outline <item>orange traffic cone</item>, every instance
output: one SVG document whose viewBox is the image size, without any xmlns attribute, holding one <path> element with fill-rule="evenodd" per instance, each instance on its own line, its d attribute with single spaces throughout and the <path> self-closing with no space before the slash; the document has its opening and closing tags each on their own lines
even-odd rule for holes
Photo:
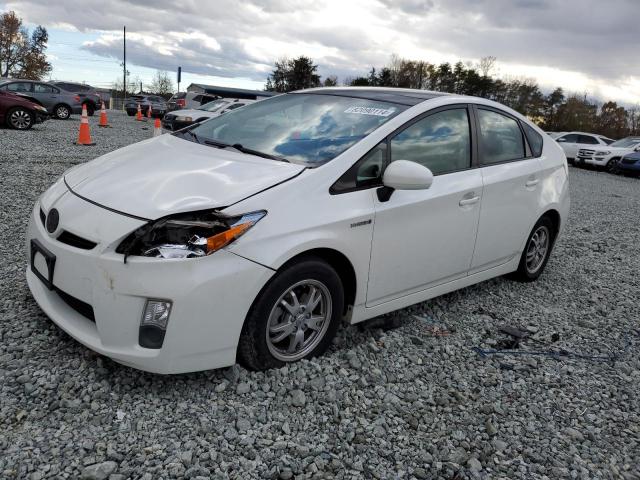
<svg viewBox="0 0 640 480">
<path fill-rule="evenodd" d="M 151 118 L 152 114 L 152 110 L 151 105 L 148 106 L 147 115 L 146 113 L 147 118 Z"/>
<path fill-rule="evenodd" d="M 92 146 L 96 144 L 91 140 L 90 132 L 87 111 L 86 104 L 82 107 L 82 113 L 81 120 L 77 142 L 76 140 L 75 145 Z"/>
<path fill-rule="evenodd" d="M 106 111 L 104 102 L 102 102 L 100 116 L 100 118 L 98 126 L 101 127 L 111 127 L 108 123 Z"/>
<path fill-rule="evenodd" d="M 153 136 L 154 137 L 162 135 L 162 131 L 161 122 L 159 118 L 157 118 L 155 119 Z"/>
<path fill-rule="evenodd" d="M 139 121 L 143 121 L 143 118 L 140 105 L 139 103 L 137 106 L 136 120 Z"/>
</svg>

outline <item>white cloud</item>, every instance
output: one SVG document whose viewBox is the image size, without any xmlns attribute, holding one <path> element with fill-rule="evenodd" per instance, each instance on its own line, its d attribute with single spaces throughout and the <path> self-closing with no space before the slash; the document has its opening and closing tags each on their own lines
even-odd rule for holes
<svg viewBox="0 0 640 480">
<path fill-rule="evenodd" d="M 15 10 L 29 22 L 100 34 L 96 40 L 86 43 L 82 48 L 97 55 L 120 59 L 122 47 L 122 25 L 127 25 L 128 61 L 144 67 L 172 70 L 181 64 L 184 71 L 196 74 L 264 81 L 275 60 L 284 56 L 308 55 L 318 62 L 322 75 L 337 74 L 341 77 L 364 74 L 371 66 L 379 67 L 388 62 L 391 54 L 438 63 L 444 61 L 476 61 L 482 56 L 493 55 L 499 58 L 502 75 L 534 77 L 541 85 L 550 88 L 559 85 L 570 91 L 585 92 L 631 102 L 640 102 L 640 65 L 635 61 L 637 45 L 637 0 L 481 0 L 303 0 L 296 2 L 285 0 L 219 0 L 215 2 L 159 0 L 152 2 L 80 0 L 58 0 L 54 8 L 45 0 L 9 0 L 5 7 Z"/>
</svg>

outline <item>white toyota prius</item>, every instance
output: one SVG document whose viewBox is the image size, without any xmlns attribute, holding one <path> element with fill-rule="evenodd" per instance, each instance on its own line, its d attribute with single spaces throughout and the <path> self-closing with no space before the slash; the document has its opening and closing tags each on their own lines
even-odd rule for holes
<svg viewBox="0 0 640 480">
<path fill-rule="evenodd" d="M 137 143 L 69 170 L 39 198 L 33 209 L 27 233 L 28 264 L 26 272 L 29 288 L 41 308 L 57 325 L 87 347 L 126 365 L 151 372 L 176 373 L 224 367 L 239 362 L 250 369 L 265 369 L 321 354 L 327 349 L 342 319 L 355 323 L 507 273 L 522 281 L 533 281 L 543 272 L 555 241 L 566 223 L 569 208 L 568 175 L 565 154 L 554 141 L 517 112 L 489 100 L 414 90 L 379 88 L 320 88 L 279 95 L 180 131 Z"/>
</svg>

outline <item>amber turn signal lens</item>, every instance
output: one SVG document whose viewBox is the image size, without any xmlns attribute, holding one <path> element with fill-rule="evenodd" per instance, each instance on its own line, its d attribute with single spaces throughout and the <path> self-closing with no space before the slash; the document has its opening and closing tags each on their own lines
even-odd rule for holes
<svg viewBox="0 0 640 480">
<path fill-rule="evenodd" d="M 207 238 L 207 253 L 210 254 L 222 248 L 241 235 L 253 225 L 253 222 L 248 222 L 233 226 L 228 230 Z"/>
</svg>

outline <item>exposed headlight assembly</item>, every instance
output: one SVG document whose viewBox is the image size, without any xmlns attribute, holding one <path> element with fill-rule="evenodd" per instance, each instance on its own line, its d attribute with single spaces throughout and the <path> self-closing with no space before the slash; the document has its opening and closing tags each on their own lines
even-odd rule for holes
<svg viewBox="0 0 640 480">
<path fill-rule="evenodd" d="M 177 116 L 176 119 L 177 121 L 186 122 L 192 122 L 193 120 L 194 119 L 190 116 Z"/>
<path fill-rule="evenodd" d="M 266 215 L 267 211 L 258 211 L 232 217 L 224 215 L 217 211 L 213 210 L 173 215 L 149 223 L 141 227 L 125 238 L 117 248 L 115 252 L 123 254 L 125 263 L 128 256 L 133 255 L 169 259 L 197 258 L 209 255 L 231 243 L 242 235 Z"/>
</svg>

